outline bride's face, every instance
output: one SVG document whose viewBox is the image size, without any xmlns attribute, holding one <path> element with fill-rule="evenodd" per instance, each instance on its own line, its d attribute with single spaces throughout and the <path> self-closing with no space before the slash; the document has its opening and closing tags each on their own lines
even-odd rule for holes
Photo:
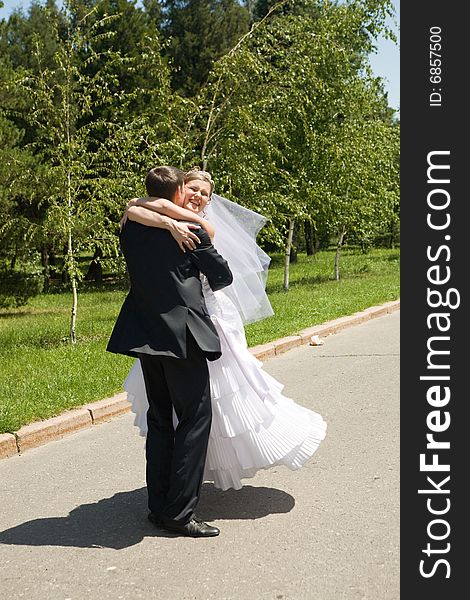
<svg viewBox="0 0 470 600">
<path fill-rule="evenodd" d="M 207 181 L 199 180 L 192 180 L 185 184 L 184 207 L 185 208 L 193 212 L 198 213 L 202 212 L 210 199 L 211 187 Z"/>
</svg>

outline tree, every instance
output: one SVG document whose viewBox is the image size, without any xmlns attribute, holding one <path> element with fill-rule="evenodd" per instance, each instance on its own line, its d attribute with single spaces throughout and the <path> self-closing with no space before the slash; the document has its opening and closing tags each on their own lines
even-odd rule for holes
<svg viewBox="0 0 470 600">
<path fill-rule="evenodd" d="M 7 150 L 8 157 L 5 163 L 8 181 L 3 188 L 4 208 L 8 205 L 8 212 L 4 212 L 1 231 L 3 247 L 8 249 L 13 264 L 18 260 L 30 263 L 40 254 L 43 267 L 44 285 L 46 290 L 49 282 L 49 251 L 53 242 L 43 227 L 46 217 L 46 204 L 44 200 L 44 194 L 47 189 L 44 167 L 39 158 L 34 152 L 31 145 L 36 138 L 35 128 L 27 117 L 32 111 L 32 100 L 21 86 L 26 72 L 38 73 L 38 66 L 35 60 L 35 41 L 38 37 L 43 40 L 43 57 L 45 63 L 50 63 L 58 48 L 59 40 L 66 32 L 64 16 L 53 0 L 47 0 L 45 6 L 36 1 L 32 2 L 26 14 L 19 10 L 14 11 L 7 20 L 2 22 L 0 29 L 0 53 L 3 58 L 3 66 L 7 65 L 10 72 L 8 77 L 4 79 L 6 71 L 2 71 L 2 84 L 3 91 L 1 103 L 7 126 L 17 132 L 14 148 Z"/>
<path fill-rule="evenodd" d="M 253 21 L 258 21 L 264 18 L 275 5 L 279 3 L 279 0 L 250 0 L 245 3 L 250 12 Z M 312 7 L 311 3 L 303 0 L 296 0 L 283 4 L 283 6 L 279 8 L 279 14 L 284 15 L 305 15 Z"/>
<path fill-rule="evenodd" d="M 80 250 L 92 254 L 98 277 L 101 263 L 118 259 L 117 224 L 127 199 L 143 192 L 145 171 L 155 164 L 174 164 L 184 168 L 198 164 L 215 172 L 218 191 L 267 216 L 269 224 L 261 231 L 262 241 L 286 251 L 285 288 L 288 284 L 292 238 L 303 226 L 312 251 L 332 234 L 338 239 L 337 273 L 339 277 L 339 253 L 346 233 L 365 246 L 377 232 L 392 228 L 397 218 L 397 138 L 382 86 L 368 68 L 368 57 L 392 4 L 387 0 L 355 0 L 345 3 L 322 0 L 281 0 L 257 5 L 261 12 L 248 31 L 248 11 L 254 14 L 255 4 L 224 0 L 167 0 L 145 0 L 143 8 L 128 0 L 74 0 L 65 12 L 58 11 L 50 0 L 50 8 L 32 7 L 26 17 L 20 14 L 0 26 L 0 47 L 9 59 L 9 81 L 22 80 L 30 89 L 15 106 L 12 83 L 12 103 L 0 113 L 0 135 L 6 147 L 20 153 L 29 177 L 18 178 L 12 166 L 2 170 L 5 183 L 0 204 L 10 223 L 22 221 L 24 246 L 40 251 L 46 273 L 49 252 L 67 246 L 66 270 L 75 290 L 82 275 L 74 258 Z M 177 67 L 176 50 L 181 51 L 181 69 L 171 73 L 167 58 L 173 51 L 173 66 Z M 187 75 L 176 93 L 170 88 L 184 71 Z M 159 29 L 172 38 L 162 42 Z M 13 173 L 15 186 L 7 181 Z M 356 214 L 347 220 L 348 209 Z M 7 251 L 14 257 L 13 245 Z"/>
<path fill-rule="evenodd" d="M 97 52 L 94 45 L 113 35 L 107 26 L 113 17 L 94 18 L 96 7 L 80 18 L 81 3 L 76 10 L 71 4 L 68 15 L 68 36 L 62 41 L 59 31 L 55 30 L 56 48 L 51 61 L 42 39 L 36 35 L 33 56 L 38 68 L 26 76 L 23 83 L 32 99 L 32 108 L 28 118 L 37 135 L 32 147 L 46 169 L 47 191 L 43 198 L 47 216 L 44 227 L 50 235 L 66 245 L 65 269 L 71 284 L 73 298 L 70 331 L 70 341 L 76 342 L 77 290 L 82 274 L 78 268 L 77 255 L 84 250 L 96 250 L 97 245 L 106 252 L 117 251 L 116 224 L 111 235 L 108 229 L 110 217 L 115 217 L 117 200 L 121 209 L 123 200 L 116 197 L 116 189 L 123 190 L 119 184 L 103 186 L 120 177 L 115 165 L 126 165 L 135 157 L 137 148 L 142 141 L 138 134 L 131 147 L 126 132 L 136 124 L 130 119 L 122 126 L 122 114 L 128 115 L 130 106 L 138 93 L 145 94 L 146 90 L 136 89 L 129 93 L 117 89 L 118 75 L 123 61 L 137 74 L 142 63 L 131 57 L 125 57 L 111 48 Z M 96 119 L 96 113 L 107 115 Z M 148 52 L 154 58 L 151 47 Z M 149 110 L 155 110 L 154 104 Z"/>
<path fill-rule="evenodd" d="M 35 192 L 42 189 L 41 183 L 36 180 L 37 162 L 32 153 L 23 146 L 24 132 L 15 122 L 12 117 L 19 108 L 27 106 L 25 95 L 19 84 L 20 74 L 13 69 L 8 59 L 0 59 L 0 235 L 0 257 L 9 264 L 9 269 L 14 269 L 20 259 L 31 264 L 32 252 L 41 239 L 40 228 L 41 213 L 38 209 Z"/>
<path fill-rule="evenodd" d="M 14 70 L 19 67 L 35 69 L 34 50 L 36 37 L 40 37 L 43 41 L 44 56 L 51 60 L 58 47 L 58 39 L 66 35 L 66 24 L 63 11 L 58 8 L 55 0 L 46 0 L 42 3 L 38 0 L 32 0 L 26 15 L 20 8 L 13 11 L 3 26 L 0 41 L 1 55 L 8 57 Z"/>
<path fill-rule="evenodd" d="M 301 3 L 277 2 L 268 12 L 234 48 L 217 63 L 202 101 L 207 115 L 205 131 L 200 143 L 203 161 L 222 177 L 222 186 L 245 204 L 267 215 L 271 224 L 263 234 L 281 247 L 286 236 L 286 257 L 290 252 L 294 222 L 305 221 L 317 224 L 324 213 L 321 206 L 332 194 L 320 196 L 317 191 L 326 187 L 321 169 L 316 168 L 324 143 L 339 115 L 348 117 L 360 113 L 371 119 L 379 119 L 384 105 L 384 98 L 378 86 L 370 84 L 370 75 L 367 71 L 367 57 L 372 45 L 372 36 L 380 32 L 384 9 L 390 4 L 386 1 L 374 3 L 362 2 L 340 5 L 330 2 L 305 1 Z M 288 263 L 286 259 L 285 287 L 288 288 Z M 368 94 L 351 93 L 357 89 L 368 89 Z"/>
<path fill-rule="evenodd" d="M 329 231 L 337 237 L 337 249 L 335 257 L 335 279 L 340 279 L 339 259 L 345 236 L 353 234 L 355 239 L 366 245 L 393 217 L 399 197 L 398 182 L 398 168 L 396 157 L 399 145 L 398 130 L 379 120 L 369 120 L 362 118 L 344 122 L 336 133 L 325 140 L 321 162 L 318 166 L 319 170 L 323 170 L 323 185 L 320 193 L 329 200 L 323 204 L 323 218 L 328 223 Z"/>
<path fill-rule="evenodd" d="M 170 41 L 167 52 L 171 61 L 173 73 L 172 82 L 173 89 L 187 96 L 194 96 L 206 82 L 214 62 L 232 48 L 241 36 L 248 30 L 249 22 L 249 12 L 235 0 L 167 0 L 163 3 L 165 8 L 164 14 L 163 33 Z"/>
<path fill-rule="evenodd" d="M 99 56 L 105 57 L 111 52 L 118 53 L 123 59 L 113 63 L 112 68 L 115 79 L 113 94 L 133 94 L 133 98 L 128 107 L 128 114 L 120 110 L 124 122 L 132 119 L 132 114 L 148 108 L 146 104 L 148 100 L 144 94 L 135 94 L 136 89 L 140 92 L 145 88 L 155 88 L 160 78 L 153 80 L 155 68 L 142 69 L 143 63 L 149 68 L 149 61 L 144 59 L 147 51 L 162 51 L 159 36 L 160 18 L 159 3 L 154 0 L 148 0 L 146 4 L 149 12 L 136 5 L 135 1 L 125 0 L 74 0 L 72 19 L 81 20 L 86 16 L 89 26 L 100 21 L 100 34 L 94 41 L 94 49 L 98 60 L 87 64 L 85 71 L 90 77 L 103 68 L 111 68 L 100 60 Z M 102 107 L 95 109 L 92 118 L 98 118 L 104 116 Z M 155 65 L 159 67 L 163 61 L 157 56 Z M 84 54 L 82 58 L 86 59 L 86 46 L 83 50 Z M 113 111 L 117 108 L 113 106 L 105 110 Z"/>
</svg>

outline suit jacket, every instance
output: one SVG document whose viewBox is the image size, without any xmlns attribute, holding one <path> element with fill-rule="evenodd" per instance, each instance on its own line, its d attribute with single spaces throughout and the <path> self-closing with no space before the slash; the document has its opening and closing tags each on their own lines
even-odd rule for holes
<svg viewBox="0 0 470 600">
<path fill-rule="evenodd" d="M 200 273 L 206 275 L 211 288 L 215 291 L 231 284 L 233 278 L 227 263 L 216 251 L 204 229 L 194 230 L 201 242 L 195 250 L 183 253 L 168 231 L 139 224 L 133 221 L 127 221 L 120 234 L 120 243 L 127 265 L 130 281 L 130 290 L 124 302 L 107 346 L 107 351 L 136 357 L 140 353 L 165 355 L 186 359 L 186 332 L 188 328 L 208 360 L 215 360 L 222 355 L 218 336 L 207 310 L 202 292 Z"/>
</svg>

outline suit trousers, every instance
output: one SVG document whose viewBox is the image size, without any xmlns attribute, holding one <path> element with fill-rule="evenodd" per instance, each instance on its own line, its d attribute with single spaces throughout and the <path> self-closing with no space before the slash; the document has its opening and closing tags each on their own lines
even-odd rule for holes
<svg viewBox="0 0 470 600">
<path fill-rule="evenodd" d="M 187 359 L 159 355 L 139 354 L 150 408 L 147 413 L 148 431 L 146 445 L 146 474 L 149 510 L 157 516 L 185 523 L 191 519 L 198 501 L 202 484 L 212 417 L 208 368 L 206 358 L 187 328 Z M 178 424 L 175 430 L 173 423 L 173 406 L 178 418 Z"/>
</svg>

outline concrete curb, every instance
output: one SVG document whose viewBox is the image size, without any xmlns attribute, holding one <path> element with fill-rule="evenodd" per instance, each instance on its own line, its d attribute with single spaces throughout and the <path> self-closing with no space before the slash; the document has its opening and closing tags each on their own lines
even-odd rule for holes
<svg viewBox="0 0 470 600">
<path fill-rule="evenodd" d="M 18 448 L 16 443 L 16 439 L 14 435 L 9 433 L 0 434 L 0 458 L 6 458 L 14 455 L 18 453 Z"/>
<path fill-rule="evenodd" d="M 121 392 L 111 397 L 92 403 L 87 404 L 78 409 L 68 411 L 56 417 L 26 425 L 16 432 L 0 434 L 0 459 L 20 454 L 27 450 L 61 438 L 70 433 L 89 427 L 130 411 L 130 404 L 126 399 L 126 392 Z M 296 335 L 284 337 L 269 343 L 250 348 L 251 353 L 259 360 L 265 360 L 302 345 L 309 343 L 312 336 L 324 337 L 338 332 L 346 328 L 395 311 L 400 308 L 400 299 L 377 306 L 369 308 L 349 316 L 343 317 L 302 330 Z"/>
</svg>

